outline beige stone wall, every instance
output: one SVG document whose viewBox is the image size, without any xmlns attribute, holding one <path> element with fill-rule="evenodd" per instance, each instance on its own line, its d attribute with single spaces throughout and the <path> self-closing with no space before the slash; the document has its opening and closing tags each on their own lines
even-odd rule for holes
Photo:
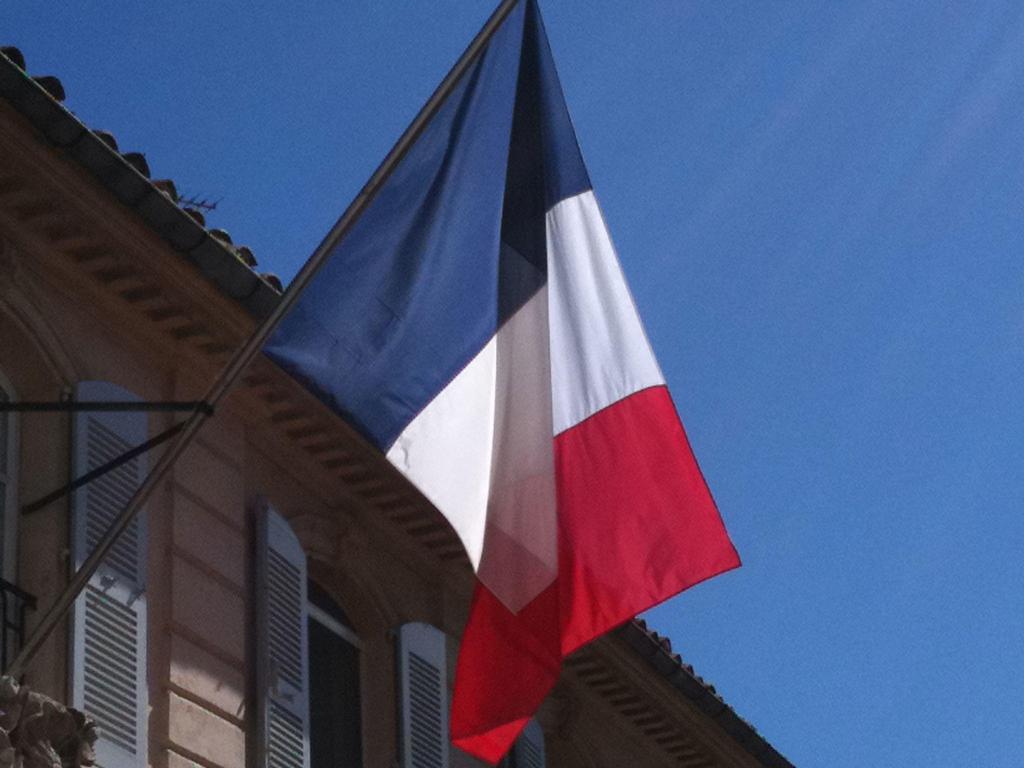
<svg viewBox="0 0 1024 768">
<path fill-rule="evenodd" d="M 323 469 L 289 432 L 287 413 L 269 408 L 272 400 L 291 402 L 297 411 L 316 411 L 299 397 L 271 392 L 268 398 L 236 393 L 224 404 L 149 502 L 148 617 L 149 763 L 160 768 L 247 768 L 246 730 L 251 726 L 249 643 L 251 639 L 251 507 L 262 496 L 290 520 L 309 558 L 309 573 L 347 612 L 361 641 L 362 724 L 365 766 L 391 768 L 397 759 L 395 632 L 403 621 L 424 621 L 457 638 L 466 615 L 472 579 L 461 551 L 451 557 L 451 532 L 424 513 L 422 500 L 408 505 L 395 481 L 366 470 L 374 466 L 351 437 L 332 447 L 333 474 Z M 187 343 L 191 315 L 202 316 L 213 332 L 252 324 L 181 259 L 101 191 L 92 199 L 65 191 L 86 189 L 91 182 L 47 147 L 38 166 L 54 175 L 48 194 L 69 196 L 56 202 L 80 207 L 76 225 L 114 231 L 115 238 L 84 235 L 61 246 L 99 249 L 91 277 L 71 260 L 40 245 L 46 221 L 31 232 L 12 226 L 8 200 L 0 193 L 0 366 L 22 399 L 51 400 L 79 380 L 112 381 L 148 399 L 196 399 L 221 360 L 203 356 Z M 601 690 L 579 684 L 568 674 L 542 711 L 551 768 L 639 765 L 750 765 L 740 752 L 733 761 L 720 733 L 706 741 L 716 745 L 717 763 L 699 756 L 673 762 L 657 744 L 601 702 Z M 66 583 L 68 567 L 68 504 L 66 498 L 20 521 L 18 581 L 47 607 Z M 69 416 L 29 415 L 22 419 L 19 492 L 24 503 L 68 481 Z M 66 625 L 54 634 L 27 671 L 32 687 L 60 700 L 68 697 L 68 633 Z M 123 297 L 143 284 L 140 277 L 123 278 L 97 265 L 122 264 L 127 257 L 154 284 L 174 286 L 175 318 L 154 321 L 144 298 L 130 306 Z M 344 425 L 311 425 L 302 413 L 294 430 L 322 429 L 312 440 L 345 433 Z M 4 125 L 5 113 L 0 107 L 0 153 L 20 128 Z M 150 434 L 166 429 L 177 416 L 152 415 Z M 630 668 L 625 676 L 653 691 L 659 683 Z M 475 768 L 480 764 L 456 753 L 454 768 Z M 674 693 L 663 693 L 662 710 L 674 715 Z M 56 204 L 54 233 L 66 225 Z M 18 134 L 20 147 L 35 146 L 32 139 Z M 225 316 L 224 323 L 208 322 L 211 312 Z"/>
<path fill-rule="evenodd" d="M 41 348 L 39 336 L 32 327 L 35 319 L 9 288 L 0 299 L 0 369 L 10 381 L 18 398 L 28 400 L 51 400 L 61 392 L 68 366 L 53 363 Z M 68 567 L 68 501 L 64 499 L 28 516 L 21 516 L 18 522 L 18 559 L 15 579 L 19 586 L 38 597 L 43 606 L 63 585 Z M 56 414 L 26 414 L 18 416 L 20 440 L 17 477 L 19 500 L 24 503 L 44 495 L 67 481 L 67 460 L 69 453 L 69 417 Z M 30 675 L 30 681 L 36 689 L 60 700 L 66 699 L 66 663 L 67 629 L 62 626 L 42 649 Z M 38 618 L 38 611 L 27 614 L 30 627 Z"/>
<path fill-rule="evenodd" d="M 245 768 L 247 601 L 247 529 L 243 439 L 240 425 L 226 417 L 210 423 L 147 506 L 149 558 L 147 583 L 150 763 L 154 765 L 193 764 L 210 768 Z M 121 325 L 104 321 L 102 308 L 82 303 L 73 291 L 60 291 L 22 263 L 30 253 L 7 254 L 17 262 L 17 284 L 7 283 L 0 295 L 0 366 L 21 399 L 49 401 L 81 379 L 114 382 L 147 399 L 162 400 L 178 397 L 174 357 L 141 343 Z M 69 503 L 67 497 L 20 520 L 18 584 L 36 596 L 42 609 L 49 605 L 67 581 L 69 552 Z M 21 415 L 19 496 L 23 504 L 69 480 L 70 416 L 55 414 Z M 63 701 L 69 697 L 67 621 L 32 662 L 25 676 L 34 688 Z M 157 414 L 150 416 L 150 434 L 156 434 L 179 417 Z M 30 628 L 38 620 L 41 610 L 28 614 Z"/>
<path fill-rule="evenodd" d="M 213 420 L 174 469 L 172 485 L 173 508 L 168 520 L 167 562 L 160 572 L 170 574 L 168 590 L 161 602 L 162 626 L 150 626 L 165 644 L 166 659 L 153 664 L 151 688 L 156 696 L 151 721 L 151 748 L 155 763 L 165 749 L 169 766 L 187 761 L 209 768 L 245 768 L 246 689 L 248 604 L 247 526 L 241 429 L 227 420 Z M 151 662 L 159 649 L 152 642 Z"/>
<path fill-rule="evenodd" d="M 395 630 L 404 621 L 424 621 L 439 626 L 455 638 L 465 618 L 469 584 L 463 567 L 443 567 L 374 527 L 372 511 L 334 497 L 293 461 L 295 456 L 246 424 L 244 411 L 229 402 L 208 424 L 148 505 L 149 764 L 163 768 L 246 768 L 246 730 L 251 722 L 247 709 L 251 522 L 249 512 L 256 497 L 264 497 L 289 518 L 308 554 L 310 576 L 331 593 L 351 618 L 360 638 L 364 755 L 367 766 L 392 766 L 397 758 Z M 22 398 L 48 400 L 80 378 L 112 381 L 148 399 L 194 399 L 203 384 L 178 368 L 175 357 L 138 343 L 120 326 L 102 322 L 102 308 L 87 306 L 30 274 L 32 302 L 22 293 L 20 314 L 13 311 L 12 290 L 0 308 L 0 365 Z M 68 505 L 66 499 L 22 520 L 19 581 L 47 606 L 66 581 Z M 620 766 L 644 748 L 642 739 L 608 725 L 599 710 L 581 708 L 577 717 L 552 728 L 549 766 Z M 21 452 L 21 497 L 26 501 L 67 481 L 69 424 L 67 415 L 25 416 Z M 62 700 L 67 694 L 67 629 L 57 633 L 31 666 L 27 678 L 40 690 Z M 453 749 L 452 768 L 477 768 L 482 764 Z M 171 425 L 172 416 L 152 415 L 151 435 Z M 32 307 L 48 333 L 35 332 L 24 320 Z M 652 755 L 644 765 L 667 764 Z M 451 673 L 457 644 L 451 641 Z"/>
</svg>

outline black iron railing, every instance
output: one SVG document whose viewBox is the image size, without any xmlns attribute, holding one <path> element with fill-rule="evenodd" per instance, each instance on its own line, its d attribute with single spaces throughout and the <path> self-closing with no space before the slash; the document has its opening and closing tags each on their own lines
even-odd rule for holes
<svg viewBox="0 0 1024 768">
<path fill-rule="evenodd" d="M 26 611 L 36 607 L 36 598 L 8 581 L 0 578 L 0 669 L 6 670 L 9 663 L 24 644 L 26 623 Z"/>
</svg>

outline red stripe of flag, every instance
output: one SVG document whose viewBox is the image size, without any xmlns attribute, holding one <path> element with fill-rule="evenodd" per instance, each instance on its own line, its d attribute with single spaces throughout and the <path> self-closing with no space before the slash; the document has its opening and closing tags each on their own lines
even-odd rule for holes
<svg viewBox="0 0 1024 768">
<path fill-rule="evenodd" d="M 517 614 L 512 614 L 478 582 L 459 654 L 451 728 L 454 744 L 492 763 L 501 758 L 557 680 L 562 657 L 604 633 L 692 585 L 741 564 L 694 457 L 666 386 L 658 386 L 640 391 L 596 413 L 554 439 L 559 522 L 559 575 L 557 581 Z"/>
</svg>

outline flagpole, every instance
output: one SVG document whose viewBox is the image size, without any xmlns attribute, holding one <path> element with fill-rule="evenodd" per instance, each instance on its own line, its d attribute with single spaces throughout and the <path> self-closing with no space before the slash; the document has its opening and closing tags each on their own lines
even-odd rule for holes
<svg viewBox="0 0 1024 768">
<path fill-rule="evenodd" d="M 200 406 L 191 412 L 177 438 L 161 457 L 79 569 L 75 571 L 64 590 L 46 612 L 4 674 L 18 677 L 59 623 L 125 529 L 198 432 L 211 412 L 229 391 L 291 308 L 331 252 L 346 236 L 464 75 L 520 0 L 503 0 L 498 6 L 369 179 L 294 278 L 271 313 L 261 322 L 243 346 L 239 348 L 209 388 Z"/>
</svg>

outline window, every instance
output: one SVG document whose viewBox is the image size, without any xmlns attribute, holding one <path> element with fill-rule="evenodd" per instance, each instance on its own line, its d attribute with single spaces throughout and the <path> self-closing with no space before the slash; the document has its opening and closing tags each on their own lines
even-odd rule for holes
<svg viewBox="0 0 1024 768">
<path fill-rule="evenodd" d="M 4 670 L 19 650 L 24 630 L 26 608 L 33 599 L 15 587 L 17 575 L 17 546 L 18 500 L 16 487 L 19 446 L 17 432 L 18 422 L 16 414 L 0 411 L 0 577 L 6 582 L 0 585 L 0 662 Z M 0 372 L 0 402 L 9 402 L 16 399 L 10 385 Z"/>
<path fill-rule="evenodd" d="M 308 583 L 308 623 L 310 762 L 311 768 L 362 768 L 361 725 L 359 676 L 359 640 L 345 614 L 332 598 L 313 581 Z"/>
<path fill-rule="evenodd" d="M 436 627 L 420 622 L 402 624 L 398 631 L 398 685 L 400 696 L 400 768 L 450 768 L 450 750 L 448 720 L 447 643 L 444 633 Z"/>
<path fill-rule="evenodd" d="M 485 765 L 450 744 L 448 731 L 449 709 L 449 646 L 446 636 L 440 629 L 425 623 L 414 622 L 401 625 L 398 634 L 398 682 L 401 699 L 400 716 L 401 768 L 462 768 Z M 506 758 L 499 763 L 499 768 L 545 768 L 544 733 L 536 720 L 531 719 Z"/>
<path fill-rule="evenodd" d="M 146 515 L 140 511 L 116 542 L 75 603 L 71 629 L 71 704 L 95 719 L 100 728 L 96 746 L 96 765 L 102 768 L 138 768 L 148 764 L 147 605 L 146 588 L 147 558 Z M 78 569 L 142 482 L 147 470 L 146 456 L 138 456 L 75 490 L 72 495 L 72 563 Z M 80 412 L 73 417 L 72 473 L 76 478 L 100 467 L 148 438 L 148 416 L 142 412 Z M 104 382 L 80 382 L 75 390 L 77 401 L 137 401 L 139 397 L 113 384 Z"/>
<path fill-rule="evenodd" d="M 17 420 L 14 413 L 0 412 L 0 575 L 9 582 L 14 583 L 16 579 L 17 509 L 16 481 L 17 435 Z M 0 372 L 0 402 L 9 402 L 15 399 L 12 388 Z"/>
<path fill-rule="evenodd" d="M 261 501 L 257 513 L 257 532 L 259 544 L 256 563 L 257 643 L 256 671 L 259 706 L 256 713 L 259 750 L 256 763 L 259 768 L 309 768 L 309 735 L 308 700 L 306 557 L 301 544 L 286 519 Z"/>
<path fill-rule="evenodd" d="M 514 745 L 508 759 L 508 763 L 511 768 L 544 768 L 545 762 L 544 736 L 541 727 L 535 719 L 531 719 Z"/>
<path fill-rule="evenodd" d="M 256 509 L 258 548 L 256 567 L 257 637 L 257 732 L 260 736 L 256 768 L 362 768 L 361 720 L 359 675 L 360 643 L 344 611 L 321 587 L 307 578 L 307 560 L 303 547 L 287 519 L 261 500 Z"/>
</svg>

